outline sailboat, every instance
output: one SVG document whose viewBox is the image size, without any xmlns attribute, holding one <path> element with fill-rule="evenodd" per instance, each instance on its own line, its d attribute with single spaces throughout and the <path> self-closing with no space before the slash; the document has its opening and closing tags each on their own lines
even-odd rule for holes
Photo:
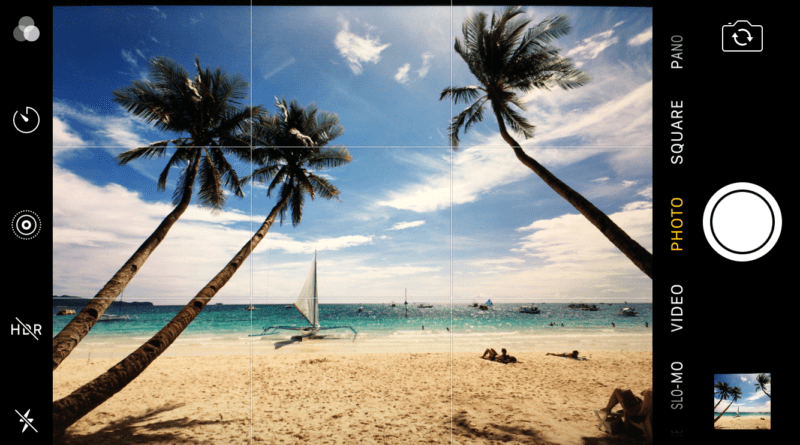
<svg viewBox="0 0 800 445">
<path fill-rule="evenodd" d="M 98 322 L 126 321 L 132 320 L 129 315 L 121 315 L 122 299 L 124 294 L 124 290 L 120 296 L 120 302 L 119 306 L 118 315 L 115 315 L 107 313 L 102 314 L 98 320 Z"/>
<path fill-rule="evenodd" d="M 735 416 L 736 417 L 740 417 L 739 406 L 738 404 L 737 407 L 737 412 Z"/>
<path fill-rule="evenodd" d="M 275 333 L 279 330 L 293 330 L 302 332 L 299 336 L 292 337 L 306 338 L 319 337 L 318 332 L 322 330 L 339 329 L 351 329 L 357 336 L 357 331 L 350 326 L 338 326 L 322 327 L 319 323 L 319 310 L 317 286 L 317 257 L 315 252 L 307 278 L 298 298 L 293 306 L 300 312 L 310 325 L 306 327 L 286 326 L 271 326 L 265 329 L 261 334 L 251 335 L 256 336 L 270 335 Z"/>
<path fill-rule="evenodd" d="M 493 304 L 492 303 L 490 298 L 486 303 L 479 306 L 479 309 L 483 310 L 487 310 L 492 307 Z"/>
</svg>

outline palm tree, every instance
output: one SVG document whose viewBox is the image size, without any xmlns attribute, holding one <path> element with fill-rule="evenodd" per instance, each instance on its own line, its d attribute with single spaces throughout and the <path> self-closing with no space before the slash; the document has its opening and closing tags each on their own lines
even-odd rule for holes
<svg viewBox="0 0 800 445">
<path fill-rule="evenodd" d="M 723 401 L 721 400 L 727 400 L 730 394 L 731 389 L 728 383 L 723 381 L 724 382 L 716 382 L 714 386 L 716 395 L 720 396 L 720 401 L 716 404 L 714 409 L 716 409 L 718 405 Z"/>
<path fill-rule="evenodd" d="M 464 45 L 456 37 L 454 49 L 463 59 L 480 84 L 464 87 L 448 87 L 441 92 L 440 100 L 450 96 L 455 103 L 475 101 L 453 118 L 448 129 L 453 149 L 458 149 L 458 131 L 463 127 L 465 132 L 474 124 L 482 120 L 485 106 L 489 105 L 497 120 L 502 138 L 512 147 L 517 158 L 540 177 L 548 185 L 571 204 L 593 224 L 642 271 L 652 278 L 652 254 L 636 242 L 607 216 L 581 195 L 562 182 L 543 166 L 524 152 L 520 145 L 507 131 L 506 124 L 527 139 L 534 135 L 534 127 L 511 106 L 524 110 L 525 106 L 515 91 L 527 92 L 535 88 L 548 90 L 555 85 L 567 90 L 585 85 L 590 79 L 585 73 L 575 68 L 571 60 L 558 55 L 559 49 L 549 46 L 549 42 L 571 31 L 566 16 L 551 17 L 525 31 L 531 21 L 524 17 L 524 12 L 518 7 L 508 7 L 501 15 L 493 14 L 490 25 L 486 27 L 487 15 L 479 12 L 463 23 Z"/>
<path fill-rule="evenodd" d="M 735 402 L 741 398 L 742 391 L 741 388 L 735 386 L 730 390 L 729 394 L 732 398 L 731 402 L 721 414 L 715 418 L 714 423 L 716 423 L 732 405 Z"/>
<path fill-rule="evenodd" d="M 759 374 L 756 379 L 758 381 L 755 385 L 757 389 L 761 389 L 767 396 L 771 398 L 771 395 L 765 391 L 766 385 L 771 385 L 771 378 L 770 374 Z"/>
<path fill-rule="evenodd" d="M 64 398 L 53 403 L 53 437 L 60 436 L 68 427 L 122 389 L 140 374 L 162 353 L 166 350 L 229 280 L 268 232 L 276 218 L 280 215 L 281 225 L 288 208 L 291 212 L 293 227 L 301 223 L 304 194 L 338 200 L 339 190 L 326 179 L 311 172 L 346 164 L 352 159 L 346 147 L 324 147 L 327 143 L 343 133 L 337 115 L 324 112 L 317 116 L 317 108 L 312 105 L 304 110 L 293 101 L 288 108 L 284 100 L 277 104 L 283 112 L 283 117 L 259 115 L 253 128 L 254 143 L 265 146 L 253 149 L 253 159 L 263 166 L 242 181 L 271 180 L 267 190 L 267 197 L 279 186 L 278 201 L 260 228 L 225 267 L 160 331 L 142 346 L 105 373 Z"/>
<path fill-rule="evenodd" d="M 236 173 L 225 158 L 225 154 L 232 154 L 240 158 L 249 159 L 249 141 L 235 135 L 240 133 L 247 119 L 261 112 L 259 107 L 242 107 L 240 102 L 246 95 L 249 85 L 239 76 L 228 77 L 220 68 L 201 70 L 199 58 L 196 59 L 197 76 L 192 79 L 180 65 L 167 58 L 157 57 L 150 60 L 150 81 L 132 81 L 133 85 L 114 91 L 115 101 L 160 130 L 181 135 L 174 139 L 155 142 L 147 146 L 131 149 L 118 155 L 118 162 L 123 165 L 135 159 L 166 156 L 169 144 L 176 148 L 158 179 L 158 190 L 165 190 L 168 173 L 174 166 L 185 165 L 180 175 L 173 197 L 174 208 L 157 228 L 85 307 L 53 338 L 53 371 L 63 361 L 84 337 L 140 269 L 149 256 L 166 236 L 169 230 L 190 204 L 194 184 L 199 175 L 200 190 L 198 195 L 200 204 L 218 212 L 225 204 L 223 185 L 239 196 L 243 196 Z"/>
</svg>

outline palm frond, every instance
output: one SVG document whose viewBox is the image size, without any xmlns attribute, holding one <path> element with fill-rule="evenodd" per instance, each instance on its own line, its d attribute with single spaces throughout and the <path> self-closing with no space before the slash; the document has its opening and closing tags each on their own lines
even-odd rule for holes
<svg viewBox="0 0 800 445">
<path fill-rule="evenodd" d="M 312 155 L 307 160 L 307 164 L 310 169 L 315 170 L 338 167 L 348 163 L 353 159 L 346 147 L 325 147 Z"/>
<path fill-rule="evenodd" d="M 124 165 L 133 160 L 141 158 L 147 159 L 153 157 L 161 157 L 165 155 L 166 149 L 170 142 L 175 143 L 181 139 L 176 140 L 171 140 L 159 141 L 149 144 L 148 146 L 131 149 L 117 155 L 117 160 L 120 165 Z"/>
<path fill-rule="evenodd" d="M 221 174 L 214 162 L 210 156 L 207 149 L 204 148 L 198 173 L 200 188 L 198 194 L 198 199 L 201 205 L 209 207 L 218 212 L 224 206 L 226 199 L 222 189 L 222 181 Z"/>
<path fill-rule="evenodd" d="M 308 178 L 314 189 L 319 196 L 328 200 L 335 199 L 340 202 L 342 202 L 338 195 L 340 194 L 339 190 L 332 184 L 328 180 L 321 176 L 316 175 L 309 173 Z"/>
<path fill-rule="evenodd" d="M 442 92 L 439 100 L 441 100 L 448 96 L 451 96 L 454 103 L 467 102 L 474 100 L 481 96 L 481 93 L 485 93 L 485 89 L 476 85 L 471 85 L 464 87 L 447 87 Z"/>
<path fill-rule="evenodd" d="M 292 190 L 292 196 L 290 200 L 290 206 L 292 213 L 292 225 L 295 227 L 300 224 L 302 218 L 302 214 L 305 197 L 304 199 L 305 194 L 303 189 L 299 187 L 294 187 Z"/>
<path fill-rule="evenodd" d="M 175 153 L 170 158 L 165 167 L 160 174 L 157 185 L 157 190 L 161 191 L 165 190 L 168 175 L 173 167 L 181 163 L 188 164 L 191 162 L 192 156 L 191 148 L 185 147 L 178 147 Z"/>
<path fill-rule="evenodd" d="M 535 127 L 531 124 L 525 118 L 509 107 L 505 107 L 501 109 L 501 115 L 506 123 L 516 132 L 523 135 L 526 139 L 533 137 Z"/>
<path fill-rule="evenodd" d="M 187 181 L 189 173 L 194 170 L 196 163 L 200 162 L 200 151 L 195 151 L 192 158 L 192 162 L 182 169 L 178 179 L 176 187 L 173 193 L 173 206 L 177 206 L 183 199 L 186 193 L 191 193 L 192 186 L 194 181 Z M 168 170 L 166 168 L 162 173 L 162 176 L 165 182 Z M 163 186 L 159 189 L 163 190 Z M 161 178 L 158 181 L 161 182 Z"/>
</svg>

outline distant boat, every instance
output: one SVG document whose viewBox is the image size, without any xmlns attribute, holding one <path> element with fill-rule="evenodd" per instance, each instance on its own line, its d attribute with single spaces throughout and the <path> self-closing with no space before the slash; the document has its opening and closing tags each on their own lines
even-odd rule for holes
<svg viewBox="0 0 800 445">
<path fill-rule="evenodd" d="M 60 309 L 57 313 L 56 315 L 68 315 L 75 314 L 75 311 L 72 309 Z"/>
<path fill-rule="evenodd" d="M 363 312 L 363 307 L 359 307 L 357 311 L 357 313 L 359 313 Z"/>
<path fill-rule="evenodd" d="M 292 309 L 293 307 L 293 305 L 287 305 L 286 304 L 285 309 Z"/>
<path fill-rule="evenodd" d="M 251 311 L 258 310 L 260 309 L 256 308 L 252 305 L 249 306 L 243 310 L 247 311 Z"/>
<path fill-rule="evenodd" d="M 519 310 L 520 313 L 535 314 L 539 314 L 540 310 L 533 304 L 529 305 L 531 306 L 521 306 Z"/>
<path fill-rule="evenodd" d="M 216 306 L 221 306 L 224 304 L 222 303 L 216 303 Z"/>
<path fill-rule="evenodd" d="M 619 315 L 626 316 L 634 316 L 638 315 L 635 310 L 636 309 L 629 308 L 625 307 L 627 308 L 622 308 L 622 309 L 619 313 Z"/>
<path fill-rule="evenodd" d="M 740 417 L 739 406 L 738 404 L 737 407 L 737 412 L 735 416 L 733 417 Z"/>
<path fill-rule="evenodd" d="M 577 309 L 587 311 L 598 311 L 599 309 L 594 305 L 589 306 L 589 305 L 582 303 L 571 303 L 567 306 L 574 309 Z"/>
<path fill-rule="evenodd" d="M 300 331 L 301 335 L 292 338 L 312 338 L 317 337 L 320 330 L 340 329 L 345 328 L 350 329 L 357 336 L 357 331 L 350 326 L 341 326 L 321 327 L 319 323 L 319 309 L 317 285 L 317 270 L 316 251 L 305 283 L 296 302 L 293 305 L 309 323 L 310 327 L 280 326 L 272 326 L 265 328 L 262 334 L 251 335 L 251 337 L 257 336 L 270 335 L 275 333 L 279 330 L 293 330 Z"/>
<path fill-rule="evenodd" d="M 396 303 L 394 301 L 391 303 L 391 307 L 396 307 Z"/>
<path fill-rule="evenodd" d="M 432 305 L 423 303 L 418 305 L 418 308 L 431 308 L 434 306 Z"/>
<path fill-rule="evenodd" d="M 115 315 L 106 313 L 102 314 L 98 320 L 98 322 L 107 322 L 124 321 L 128 321 L 132 318 L 128 315 L 121 315 L 122 299 L 125 291 L 120 295 L 120 299 L 118 315 Z"/>
<path fill-rule="evenodd" d="M 493 305 L 490 298 L 485 304 L 479 305 L 479 309 L 483 310 L 487 310 L 493 306 Z"/>
</svg>

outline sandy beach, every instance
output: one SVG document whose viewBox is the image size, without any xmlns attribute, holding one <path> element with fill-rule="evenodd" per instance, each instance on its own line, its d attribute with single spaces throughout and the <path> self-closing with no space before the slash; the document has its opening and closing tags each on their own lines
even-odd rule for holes
<svg viewBox="0 0 800 445">
<path fill-rule="evenodd" d="M 741 417 L 737 418 L 733 417 L 723 417 L 719 419 L 714 426 L 716 430 L 748 430 L 771 429 L 771 416 L 764 416 L 762 417 Z"/>
<path fill-rule="evenodd" d="M 636 393 L 652 386 L 652 351 L 635 350 L 580 352 L 589 360 L 579 361 L 532 352 L 515 353 L 519 363 L 505 365 L 480 359 L 481 352 L 469 353 L 334 353 L 316 352 L 291 354 L 159 357 L 137 380 L 68 429 L 62 444 L 156 443 L 293 444 L 403 444 L 407 443 L 462 444 L 507 443 L 511 444 L 584 443 L 584 438 L 612 438 L 598 429 L 593 411 L 605 405 L 613 388 L 630 388 Z M 54 372 L 53 399 L 58 400 L 119 361 L 109 358 L 68 359 Z M 618 436 L 613 443 L 641 443 L 643 438 Z M 716 428 L 727 425 L 731 419 L 721 419 Z"/>
</svg>

